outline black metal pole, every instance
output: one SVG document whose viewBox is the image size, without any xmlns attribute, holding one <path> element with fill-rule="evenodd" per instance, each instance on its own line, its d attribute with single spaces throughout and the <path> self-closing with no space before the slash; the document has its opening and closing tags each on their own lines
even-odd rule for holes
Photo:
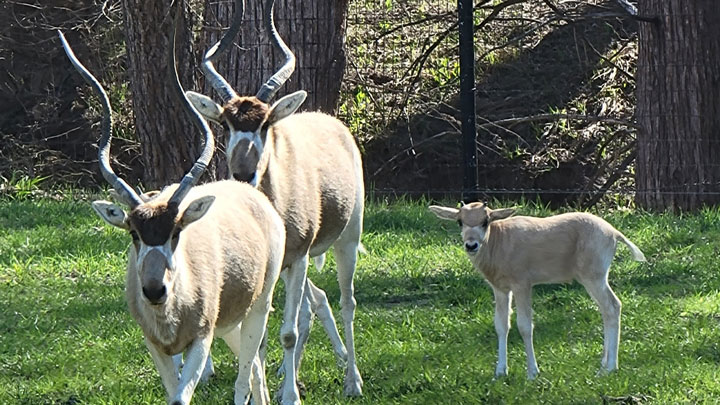
<svg viewBox="0 0 720 405">
<path fill-rule="evenodd" d="M 477 161 L 475 103 L 474 50 L 473 25 L 473 0 L 458 0 L 459 36 L 460 91 L 460 105 L 463 155 L 464 161 L 464 175 L 462 199 L 466 202 L 477 201 Z"/>
</svg>

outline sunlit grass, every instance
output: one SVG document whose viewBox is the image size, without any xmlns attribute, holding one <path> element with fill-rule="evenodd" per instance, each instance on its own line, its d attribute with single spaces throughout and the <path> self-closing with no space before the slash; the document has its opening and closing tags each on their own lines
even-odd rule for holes
<svg viewBox="0 0 720 405">
<path fill-rule="evenodd" d="M 350 402 L 342 396 L 343 371 L 336 367 L 330 344 L 320 327 L 315 326 L 302 364 L 301 379 L 307 386 L 306 404 L 543 403 L 597 403 L 621 399 L 655 403 L 713 403 L 720 396 L 719 369 L 720 274 L 717 257 L 720 252 L 720 211 L 715 209 L 679 216 L 622 210 L 597 212 L 628 236 L 647 254 L 648 264 L 633 262 L 626 248 L 620 246 L 609 280 L 623 303 L 620 371 L 598 377 L 602 347 L 602 323 L 595 305 L 579 284 L 535 287 L 535 345 L 541 373 L 537 381 L 526 382 L 523 345 L 514 324 L 509 338 L 509 376 L 495 381 L 493 374 L 497 343 L 493 323 L 493 293 L 462 253 L 457 225 L 439 221 L 426 211 L 426 203 L 402 201 L 395 203 L 372 203 L 367 207 L 363 242 L 369 252 L 361 257 L 355 280 L 358 308 L 355 323 L 359 365 L 365 381 L 364 397 Z M 0 404 L 95 404 L 164 403 L 164 392 L 138 328 L 127 311 L 124 296 L 125 252 L 130 241 L 126 234 L 101 223 L 86 201 L 0 200 Z M 194 404 L 231 404 L 236 369 L 231 354 L 222 342 L 213 346 L 217 377 L 197 389 Z M 282 305 L 278 305 L 270 320 L 271 336 L 267 373 L 273 396 L 281 381 L 275 375 L 282 353 L 277 339 Z M 310 277 L 326 291 L 340 321 L 334 259 L 330 258 L 322 274 L 311 268 Z M 533 204 L 520 204 L 521 214 L 550 215 L 550 210 Z M 277 300 L 285 299 L 280 282 Z"/>
</svg>

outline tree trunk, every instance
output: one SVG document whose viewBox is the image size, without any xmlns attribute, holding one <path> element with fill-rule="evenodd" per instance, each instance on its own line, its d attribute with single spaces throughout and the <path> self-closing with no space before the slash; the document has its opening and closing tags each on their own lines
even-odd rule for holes
<svg viewBox="0 0 720 405">
<path fill-rule="evenodd" d="M 346 64 L 345 39 L 345 24 L 348 8 L 348 0 L 327 1 L 323 0 L 307 0 L 299 2 L 277 1 L 274 8 L 275 24 L 280 35 L 294 53 L 297 59 L 296 70 L 288 81 L 280 90 L 275 99 L 301 89 L 308 91 L 308 97 L 301 109 L 312 111 L 317 110 L 332 114 L 336 111 L 339 98 L 340 86 Z M 273 48 L 263 22 L 265 1 L 247 1 L 242 30 L 231 51 L 219 56 L 215 65 L 219 73 L 223 75 L 240 95 L 255 95 L 262 85 L 284 62 L 281 52 Z M 215 43 L 230 24 L 234 13 L 233 0 L 222 1 L 208 3 L 205 10 L 205 24 L 207 28 L 206 47 Z M 204 93 L 213 94 L 211 87 L 205 86 Z"/>
<path fill-rule="evenodd" d="M 145 167 L 144 182 L 146 187 L 157 188 L 180 180 L 193 164 L 200 152 L 203 142 L 201 134 L 195 127 L 180 103 L 173 94 L 172 83 L 167 70 L 173 14 L 170 9 L 170 2 L 135 0 L 121 0 L 124 10 L 126 41 L 136 134 L 141 144 L 142 161 Z M 191 32 L 190 10 L 186 8 L 179 23 L 176 55 L 180 79 L 185 88 L 191 88 L 197 64 L 193 52 Z"/>
<path fill-rule="evenodd" d="M 642 129 L 638 135 L 638 155 L 636 163 L 636 201 L 639 206 L 654 210 L 694 210 L 702 206 L 720 203 L 720 22 L 720 8 L 715 0 L 639 0 L 639 15 L 658 18 L 656 23 L 644 22 L 640 24 L 637 78 L 637 119 Z"/>
</svg>

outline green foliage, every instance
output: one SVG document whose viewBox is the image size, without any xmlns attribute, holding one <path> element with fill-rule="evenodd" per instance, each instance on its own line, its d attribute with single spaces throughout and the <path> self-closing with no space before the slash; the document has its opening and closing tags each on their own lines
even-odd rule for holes
<svg viewBox="0 0 720 405">
<path fill-rule="evenodd" d="M 358 305 L 355 326 L 359 366 L 365 380 L 364 397 L 350 402 L 357 404 L 485 403 L 599 404 L 608 401 L 639 403 L 714 403 L 719 395 L 720 331 L 717 326 L 720 308 L 720 280 L 716 260 L 720 238 L 720 210 L 712 208 L 680 216 L 624 210 L 606 210 L 599 213 L 635 242 L 648 257 L 647 265 L 631 261 L 628 250 L 620 246 L 609 279 L 623 303 L 622 338 L 620 346 L 620 371 L 598 377 L 602 347 L 602 321 L 594 303 L 578 284 L 541 286 L 534 289 L 535 345 L 541 373 L 537 381 L 526 381 L 523 345 L 514 323 L 509 338 L 509 376 L 496 380 L 493 376 L 497 342 L 493 324 L 493 298 L 490 288 L 473 269 L 461 249 L 457 224 L 438 220 L 427 211 L 427 200 L 368 203 L 363 242 L 369 252 L 360 257 L 355 286 Z M 125 251 L 130 242 L 128 234 L 103 224 L 92 211 L 88 201 L 7 200 L 0 203 L 0 354 L 0 404 L 93 404 L 164 403 L 162 384 L 143 342 L 141 332 L 128 313 L 124 299 Z M 320 326 L 314 326 L 299 376 L 307 388 L 306 404 L 332 404 L 349 403 L 342 395 L 343 370 L 337 369 L 330 345 Z M 213 346 L 217 375 L 210 383 L 198 386 L 193 404 L 230 403 L 237 369 L 230 352 L 222 342 Z M 277 338 L 282 315 L 283 285 L 279 283 L 274 313 L 270 316 L 270 336 L 267 373 L 273 397 L 280 381 L 274 374 L 283 356 Z M 310 277 L 326 291 L 339 321 L 339 292 L 331 254 L 323 272 L 310 268 Z M 542 204 L 521 201 L 517 211 L 524 215 L 548 215 L 555 213 Z M 490 203 L 495 207 L 511 204 Z"/>
<path fill-rule="evenodd" d="M 340 118 L 347 123 L 362 145 L 375 139 L 387 137 L 389 128 L 408 115 L 427 111 L 428 99 L 433 103 L 450 100 L 455 90 L 448 91 L 447 87 L 456 85 L 459 72 L 456 47 L 458 39 L 454 29 L 446 32 L 455 20 L 457 3 L 451 1 L 443 2 L 422 0 L 410 2 L 385 1 L 358 1 L 350 3 L 347 36 L 348 57 L 350 69 L 346 75 L 340 97 Z M 357 97 L 360 92 L 368 97 L 369 103 L 358 103 Z M 433 49 L 429 46 L 436 40 L 441 42 Z"/>
<path fill-rule="evenodd" d="M 429 74 L 438 86 L 443 86 L 459 78 L 459 62 L 456 58 L 442 57 L 433 61 L 429 70 Z"/>
<path fill-rule="evenodd" d="M 39 192 L 41 183 L 48 178 L 46 177 L 31 177 L 25 174 L 18 172 L 13 172 L 9 179 L 0 176 L 0 198 L 5 197 L 14 200 L 28 199 Z"/>
<path fill-rule="evenodd" d="M 370 103 L 370 99 L 362 86 L 359 86 L 354 89 L 353 97 L 346 100 L 340 107 L 340 114 L 347 114 L 347 124 L 352 134 L 363 134 L 366 128 L 369 124 L 370 117 L 367 111 Z M 353 114 L 349 115 L 349 111 L 353 111 Z"/>
</svg>

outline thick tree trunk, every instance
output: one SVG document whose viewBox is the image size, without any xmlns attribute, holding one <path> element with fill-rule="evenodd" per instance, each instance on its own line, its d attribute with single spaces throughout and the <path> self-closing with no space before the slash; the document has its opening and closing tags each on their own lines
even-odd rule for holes
<svg viewBox="0 0 720 405">
<path fill-rule="evenodd" d="M 179 101 L 173 94 L 168 69 L 169 45 L 173 15 L 170 10 L 170 1 L 121 0 L 124 10 L 126 40 L 136 133 L 141 144 L 142 160 L 145 167 L 144 182 L 147 187 L 155 188 L 179 181 L 190 168 L 199 154 L 203 141 L 200 133 L 192 124 Z M 196 65 L 190 29 L 193 25 L 189 18 L 190 12 L 186 9 L 179 24 L 176 54 L 181 84 L 191 89 Z"/>
<path fill-rule="evenodd" d="M 693 210 L 707 204 L 720 203 L 720 8 L 715 0 L 639 0 L 639 15 L 657 18 L 657 23 L 644 22 L 640 24 L 637 81 L 637 119 L 643 130 L 638 133 L 638 156 L 636 162 L 637 204 L 642 207 L 655 210 Z"/>
<path fill-rule="evenodd" d="M 336 111 L 339 98 L 340 85 L 344 72 L 346 59 L 345 46 L 345 24 L 348 8 L 348 0 L 327 1 L 323 0 L 307 0 L 303 1 L 276 1 L 274 9 L 275 24 L 281 36 L 295 54 L 297 61 L 295 72 L 279 92 L 276 98 L 301 89 L 309 93 L 302 110 L 319 110 L 332 114 Z M 282 54 L 272 46 L 264 26 L 265 1 L 247 1 L 243 27 L 232 51 L 220 56 L 215 64 L 218 70 L 240 95 L 254 95 L 260 87 L 284 62 Z M 207 33 L 205 46 L 214 44 L 229 25 L 234 14 L 233 0 L 223 0 L 206 4 L 205 17 Z M 212 89 L 206 85 L 205 94 L 213 94 Z"/>
</svg>

